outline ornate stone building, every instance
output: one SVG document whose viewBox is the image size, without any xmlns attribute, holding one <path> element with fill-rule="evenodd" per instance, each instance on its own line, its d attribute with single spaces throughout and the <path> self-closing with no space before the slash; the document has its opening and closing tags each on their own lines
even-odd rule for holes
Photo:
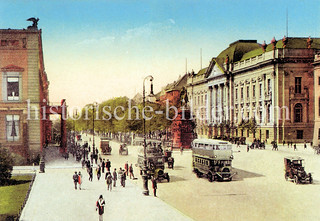
<svg viewBox="0 0 320 221">
<path fill-rule="evenodd" d="M 251 141 L 256 138 L 270 142 L 274 140 L 278 142 L 286 141 L 299 142 L 312 141 L 314 124 L 314 83 L 313 70 L 314 56 L 320 48 L 320 39 L 316 38 L 284 38 L 278 41 L 273 38 L 269 44 L 259 44 L 254 40 L 240 40 L 231 44 L 215 58 L 210 62 L 209 67 L 188 78 L 188 91 L 192 96 L 194 113 L 197 119 L 197 130 L 200 135 L 212 137 L 246 137 Z M 205 115 L 205 121 L 201 116 Z M 202 109 L 206 110 L 204 115 Z"/>
</svg>

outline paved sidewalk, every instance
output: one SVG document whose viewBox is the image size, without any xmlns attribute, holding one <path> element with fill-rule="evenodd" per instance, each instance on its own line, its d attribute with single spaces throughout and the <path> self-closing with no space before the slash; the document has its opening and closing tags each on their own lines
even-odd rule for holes
<svg viewBox="0 0 320 221">
<path fill-rule="evenodd" d="M 98 214 L 95 209 L 95 203 L 101 193 L 106 201 L 104 220 L 158 220 L 192 220 L 158 198 L 151 196 L 143 196 L 141 187 L 137 186 L 128 179 L 125 188 L 121 187 L 118 179 L 117 187 L 110 192 L 107 191 L 106 185 L 103 174 L 99 182 L 95 175 L 92 183 L 88 179 L 89 177 L 85 169 L 79 168 L 79 163 L 74 161 L 71 157 L 66 168 L 56 166 L 52 163 L 48 163 L 45 173 L 37 173 L 37 175 L 28 201 L 22 213 L 20 221 L 41 221 L 45 220 L 60 221 L 64 220 L 69 221 L 71 220 L 84 221 L 98 220 Z M 83 178 L 82 190 L 75 190 L 72 177 L 75 171 L 81 171 Z M 73 163 L 74 168 L 71 167 Z"/>
</svg>

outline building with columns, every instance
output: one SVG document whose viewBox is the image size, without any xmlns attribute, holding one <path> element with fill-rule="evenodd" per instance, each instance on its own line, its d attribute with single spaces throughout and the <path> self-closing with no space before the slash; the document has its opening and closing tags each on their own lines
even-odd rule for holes
<svg viewBox="0 0 320 221">
<path fill-rule="evenodd" d="M 189 101 L 190 111 L 194 118 L 196 125 L 196 133 L 198 138 L 208 138 L 209 134 L 207 106 L 208 87 L 207 86 L 207 68 L 203 68 L 197 73 L 192 72 L 188 74 L 187 85 L 186 90 L 187 88 L 187 94 Z"/>
<path fill-rule="evenodd" d="M 283 140 L 287 142 L 309 142 L 313 140 L 314 117 L 315 112 L 314 105 L 314 86 L 313 65 L 315 55 L 320 48 L 320 38 L 289 38 L 285 37 L 280 40 L 272 39 L 270 43 L 258 44 L 256 40 L 240 40 L 231 44 L 215 58 L 210 62 L 209 67 L 195 75 L 190 75 L 188 82 L 188 92 L 193 96 L 193 110 L 199 110 L 197 100 L 200 94 L 201 103 L 201 93 L 207 93 L 205 97 L 206 120 L 199 121 L 201 114 L 196 116 L 198 134 L 210 137 L 247 137 L 247 140 L 252 141 L 257 138 L 261 140 L 282 142 Z M 209 128 L 203 131 L 202 128 Z"/>
</svg>

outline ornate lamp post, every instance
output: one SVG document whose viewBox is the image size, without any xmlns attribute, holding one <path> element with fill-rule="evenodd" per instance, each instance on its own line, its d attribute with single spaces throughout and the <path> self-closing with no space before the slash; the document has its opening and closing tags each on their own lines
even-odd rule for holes
<svg viewBox="0 0 320 221">
<path fill-rule="evenodd" d="M 95 136 L 94 122 L 95 107 L 97 107 L 97 102 L 94 102 L 92 108 L 93 106 L 93 112 L 92 116 L 93 120 L 93 153 L 95 153 L 95 138 L 94 134 Z"/>
<path fill-rule="evenodd" d="M 149 195 L 148 184 L 148 173 L 147 175 L 148 169 L 147 165 L 146 148 L 146 131 L 145 122 L 145 118 L 143 115 L 143 126 L 144 144 L 144 162 L 142 170 L 143 171 L 142 175 L 143 183 L 143 189 L 144 187 L 143 194 L 145 195 Z M 153 94 L 153 77 L 150 75 L 148 75 L 148 76 L 144 78 L 143 85 L 143 110 L 144 112 L 145 104 L 145 80 L 149 78 L 151 83 L 151 89 L 150 94 Z"/>
</svg>

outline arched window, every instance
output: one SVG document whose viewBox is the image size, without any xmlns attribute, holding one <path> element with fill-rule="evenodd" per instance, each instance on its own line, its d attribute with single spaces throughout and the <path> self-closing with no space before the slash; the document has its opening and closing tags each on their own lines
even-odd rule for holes
<svg viewBox="0 0 320 221">
<path fill-rule="evenodd" d="M 294 116 L 295 122 L 302 122 L 303 118 L 301 117 L 303 116 L 302 113 L 302 105 L 299 103 L 295 105 L 294 110 Z"/>
</svg>

